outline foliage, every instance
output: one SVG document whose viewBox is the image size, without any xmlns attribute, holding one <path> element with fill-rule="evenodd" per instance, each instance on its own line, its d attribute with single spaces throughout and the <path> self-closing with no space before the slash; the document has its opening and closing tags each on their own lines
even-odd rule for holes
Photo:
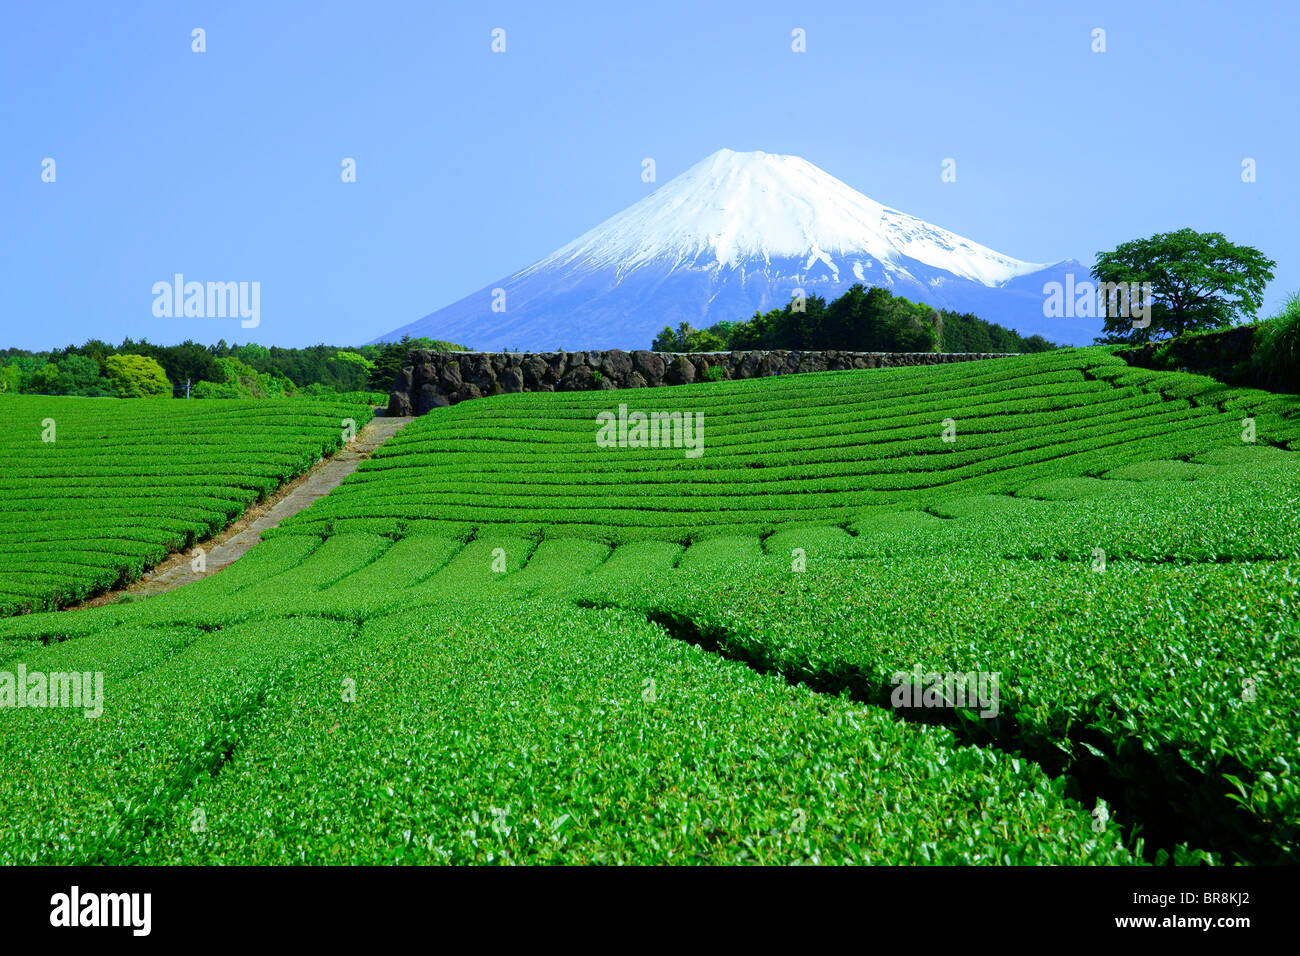
<svg viewBox="0 0 1300 956">
<path fill-rule="evenodd" d="M 865 351 L 1040 352 L 1054 347 L 1040 336 L 1025 337 L 968 313 L 958 314 L 913 302 L 879 287 L 867 288 L 859 282 L 828 305 L 822 297 L 814 295 L 766 313 L 757 313 L 747 321 L 717 323 L 706 330 L 696 330 L 681 322 L 675 331 L 665 326 L 651 345 L 653 351 L 692 352 L 763 349 L 840 350 Z"/>
<path fill-rule="evenodd" d="M 201 403 L 161 402 L 151 399 L 88 403 L 77 399 L 18 395 L 0 399 L 0 430 L 7 436 L 0 455 L 0 614 L 63 606 L 135 578 L 166 556 L 220 530 L 251 504 L 341 445 L 343 417 L 353 418 L 359 430 L 371 416 L 369 405 L 307 402 L 238 402 L 214 410 Z M 41 422 L 52 420 L 54 431 L 47 435 Z"/>
<path fill-rule="evenodd" d="M 675 332 L 670 327 L 665 327 L 654 340 L 651 346 L 652 351 L 669 352 L 707 352 L 728 350 L 727 342 L 719 333 L 716 327 L 708 330 L 695 330 L 687 322 L 681 322 Z"/>
<path fill-rule="evenodd" d="M 1150 283 L 1153 300 L 1149 326 L 1135 329 L 1132 318 L 1107 308 L 1103 330 L 1105 342 L 1143 343 L 1153 339 L 1227 327 L 1240 318 L 1253 316 L 1261 304 L 1264 290 L 1273 275 L 1274 262 L 1252 247 L 1230 243 L 1221 233 L 1201 233 L 1186 228 L 1124 243 L 1112 251 L 1099 253 L 1090 274 L 1099 283 L 1133 284 Z"/>
<path fill-rule="evenodd" d="M 162 622 L 191 614 L 183 592 L 92 614 L 120 624 L 99 638 L 29 645 L 20 658 L 29 670 L 101 670 L 112 683 L 112 704 L 98 720 L 51 720 L 39 710 L 12 711 L 0 747 L 21 748 L 28 771 L 0 780 L 17 838 L 0 844 L 4 863 L 492 863 L 496 862 L 901 863 L 1132 863 L 1116 829 L 1096 834 L 1090 818 L 1033 762 L 956 745 L 951 733 L 909 724 L 703 654 L 635 614 L 583 609 L 547 599 L 414 601 L 399 614 L 367 616 L 361 625 L 319 614 L 241 619 L 247 607 L 274 593 L 329 594 L 370 562 L 401 574 L 394 587 L 413 590 L 410 549 L 374 538 L 305 550 L 272 540 L 243 560 L 255 565 L 233 586 L 214 575 L 202 620 L 229 613 L 219 627 Z M 464 547 L 468 560 L 437 565 L 457 543 L 431 549 L 444 594 L 508 587 L 537 563 L 550 565 L 534 587 L 592 568 L 590 562 L 564 562 L 569 548 L 538 552 L 494 578 L 478 541 Z"/>
<path fill-rule="evenodd" d="M 92 358 L 71 353 L 58 363 L 59 375 L 53 391 L 57 394 L 98 397 L 113 395 L 109 383 L 102 375 L 99 363 Z"/>
<path fill-rule="evenodd" d="M 321 383 L 314 383 L 298 390 L 297 394 L 304 397 L 328 399 L 368 404 L 373 406 L 386 405 L 389 399 L 389 393 L 385 392 L 361 390 L 346 392 L 339 392 Z"/>
<path fill-rule="evenodd" d="M 1257 349 L 1255 360 L 1262 374 L 1262 379 L 1275 387 L 1293 392 L 1300 392 L 1300 293 L 1294 293 L 1286 301 L 1280 312 L 1262 324 L 1257 333 Z"/>
<path fill-rule="evenodd" d="M 202 381 L 219 381 L 221 373 L 213 355 L 206 347 L 191 341 L 172 346 L 156 346 L 144 341 L 132 342 L 129 338 L 116 350 L 104 343 L 89 343 L 81 348 L 102 364 L 111 353 L 127 351 L 149 356 L 162 366 L 168 379 L 175 385 L 181 387 L 181 396 L 186 382 L 193 384 Z"/>
<path fill-rule="evenodd" d="M 349 365 L 355 366 L 358 370 L 368 374 L 374 366 L 374 362 L 358 352 L 349 350 L 339 350 L 336 354 L 334 360 L 340 363 L 345 367 Z"/>
<path fill-rule="evenodd" d="M 704 412 L 707 450 L 699 460 L 648 448 L 601 455 L 590 450 L 591 419 L 607 400 L 597 396 L 514 395 L 418 420 L 363 464 L 353 484 L 284 525 L 281 534 L 430 533 L 611 542 L 617 549 L 585 582 L 577 566 L 524 592 L 565 594 L 586 606 L 629 609 L 704 643 L 722 641 L 723 653 L 832 694 L 845 690 L 879 707 L 893 673 L 922 663 L 927 670 L 1000 671 L 1007 719 L 987 726 L 949 715 L 963 738 L 1021 752 L 1037 761 L 1139 783 L 1124 810 L 1214 845 L 1230 858 L 1274 862 L 1291 858 L 1299 836 L 1300 797 L 1285 771 L 1299 724 L 1281 689 L 1300 681 L 1297 617 L 1288 600 L 1300 571 L 1300 513 L 1293 492 L 1300 465 L 1277 445 L 1300 445 L 1300 402 L 1188 375 L 1131 368 L 1100 348 L 981 363 L 738 381 L 639 395 L 638 408 Z M 386 606 L 473 597 L 480 589 L 437 575 Z M 667 550 L 619 563 L 623 549 L 642 549 L 657 537 Z M 808 572 L 791 575 L 789 554 L 797 546 L 808 553 Z M 955 414 L 957 440 L 945 448 L 939 422 Z M 336 613 L 362 613 L 352 598 L 332 606 L 326 592 L 320 601 Z M 1255 422 L 1254 442 L 1242 441 L 1242 418 Z M 1248 808 L 1234 809 L 1228 791 L 1241 794 Z M 1096 548 L 1110 567 L 1095 571 Z"/>
<path fill-rule="evenodd" d="M 1040 479 L 1086 475 L 1135 460 L 1200 454 L 1225 442 L 1241 443 L 1242 402 L 1253 410 L 1260 444 L 1300 441 L 1300 417 L 1282 417 L 1289 400 L 1266 393 L 1231 389 L 1202 376 L 1155 372 L 1130 367 L 1105 349 L 1096 348 L 940 366 L 836 372 L 731 381 L 638 392 L 635 408 L 704 415 L 704 452 L 698 459 L 657 448 L 592 449 L 595 415 L 609 406 L 608 395 L 567 392 L 563 408 L 542 392 L 497 396 L 484 411 L 465 403 L 416 420 L 363 464 L 349 487 L 293 519 L 325 528 L 330 520 L 433 519 L 454 528 L 483 523 L 507 524 L 524 536 L 557 522 L 574 535 L 596 534 L 607 540 L 680 540 L 733 528 L 769 530 L 791 520 L 848 521 L 870 508 L 909 509 L 931 505 L 940 488 L 948 495 L 1001 495 Z M 956 441 L 942 441 L 943 419 L 954 418 Z M 537 417 L 546 416 L 547 429 L 537 430 Z"/>
<path fill-rule="evenodd" d="M 271 397 L 280 398 L 292 396 L 296 390 L 292 382 L 277 372 L 270 374 L 261 373 L 233 356 L 216 359 L 224 380 L 220 382 L 202 382 L 193 388 L 191 394 L 193 398 L 246 398 L 261 399 Z"/>
<path fill-rule="evenodd" d="M 109 381 L 103 376 L 100 364 L 92 358 L 75 353 L 70 353 L 53 362 L 31 357 L 21 356 L 13 358 L 9 364 L 0 369 L 0 393 L 16 394 L 21 392 L 92 397 L 110 396 L 114 394 Z"/>
<path fill-rule="evenodd" d="M 153 397 L 162 398 L 172 397 L 172 387 L 161 365 L 153 359 L 142 355 L 118 354 L 105 358 L 105 376 L 118 397 L 129 398 Z"/>
<path fill-rule="evenodd" d="M 31 373 L 27 378 L 25 391 L 47 394 L 53 394 L 57 390 L 59 379 L 59 367 L 53 363 L 46 363 Z"/>
<path fill-rule="evenodd" d="M 1056 347 L 1040 335 L 1023 336 L 998 324 L 985 321 L 970 313 L 958 313 L 947 310 L 940 310 L 941 322 L 938 351 L 964 353 L 1014 353 L 1029 354 L 1048 351 Z"/>
<path fill-rule="evenodd" d="M 595 418 L 608 394 L 505 394 L 417 419 L 376 451 L 343 486 L 280 526 L 233 567 L 163 596 L 75 614 L 36 614 L 0 622 L 0 658 L 37 670 L 104 670 L 113 692 L 102 719 L 24 709 L 1 714 L 0 752 L 25 769 L 0 780 L 13 838 L 0 842 L 1 863 L 894 863 L 1127 864 L 1137 861 L 1136 826 L 1174 862 L 1295 862 L 1300 842 L 1300 792 L 1294 780 L 1300 677 L 1300 508 L 1296 508 L 1300 399 L 1229 387 L 1200 376 L 1131 368 L 1104 347 L 977 362 L 726 381 L 636 392 L 638 410 L 704 414 L 704 455 L 688 459 L 678 448 L 595 448 Z M 0 492 L 28 510 L 0 521 L 0 594 L 96 564 L 98 554 L 153 535 L 185 535 L 186 522 L 220 524 L 287 465 L 270 448 L 315 454 L 304 403 L 249 402 L 202 425 L 201 404 L 127 404 L 129 426 L 89 414 L 108 404 L 17 397 L 10 430 L 19 435 L 54 402 L 60 444 L 15 447 Z M 892 706 L 895 674 L 998 672 L 998 715 L 953 703 L 913 713 Z M 121 500 L 142 474 L 165 475 L 177 490 L 129 508 Z M 40 456 L 64 453 L 65 420 L 80 461 L 64 472 Z M 59 516 L 32 505 L 35 484 L 58 491 Z M 302 427 L 235 445 L 264 420 Z M 1113 813 L 1097 816 L 1075 782 L 1103 791 Z M 88 526 L 102 529 L 94 546 L 70 550 Z M 196 416 L 159 427 L 159 408 Z M 174 449 L 140 440 L 175 433 Z"/>
<path fill-rule="evenodd" d="M 971 743 L 999 746 L 1050 766 L 1108 775 L 1135 788 L 1124 810 L 1167 828 L 1173 820 L 1186 839 L 1256 862 L 1294 862 L 1300 850 L 1300 795 L 1288 772 L 1300 719 L 1287 704 L 1300 650 L 1297 613 L 1286 602 L 1298 582 L 1295 564 L 1241 563 L 1169 564 L 1126 559 L 1122 548 L 1107 549 L 1107 571 L 1095 571 L 1090 554 L 1068 561 L 1015 559 L 988 549 L 994 534 L 1020 528 L 1026 508 L 1013 521 L 975 510 L 921 533 L 876 522 L 871 540 L 844 542 L 852 561 L 824 552 L 794 530 L 782 542 L 808 548 L 809 571 L 791 574 L 787 548 L 762 565 L 730 557 L 714 562 L 703 573 L 669 572 L 586 599 L 600 606 L 631 608 L 655 620 L 676 620 L 722 644 L 724 653 L 828 693 L 847 691 L 860 700 L 888 709 L 897 674 L 921 666 L 926 673 L 999 673 L 1000 699 L 996 721 L 952 711 L 941 715 Z M 1244 812 L 1223 795 L 1245 792 L 1252 811 Z M 1238 610 L 1247 603 L 1260 612 L 1247 621 Z M 1068 516 L 1065 502 L 1046 511 Z M 1111 514 L 1122 513 L 1123 503 L 1112 500 Z"/>
<path fill-rule="evenodd" d="M 408 351 L 415 348 L 422 348 L 434 351 L 466 351 L 465 347 L 424 337 L 413 338 L 405 334 L 399 341 L 374 346 L 366 346 L 360 353 L 372 363 L 365 388 L 387 393 L 392 390 L 397 376 L 401 370 Z"/>
<path fill-rule="evenodd" d="M 312 385 L 321 386 L 312 393 L 347 394 L 365 390 L 387 394 L 408 347 L 423 347 L 451 351 L 463 347 L 423 338 L 387 346 L 364 346 L 347 349 L 323 345 L 298 349 L 263 346 L 255 343 L 229 345 L 223 340 L 210 347 L 189 340 L 178 345 L 162 346 L 127 338 L 118 347 L 94 338 L 81 345 L 38 354 L 16 349 L 0 349 L 0 393 L 32 393 L 97 396 L 116 394 L 116 389 L 104 375 L 108 357 L 121 354 L 145 356 L 158 362 L 173 387 L 168 391 L 184 398 L 188 382 L 191 396 L 216 397 L 245 397 L 291 395 Z M 384 354 L 388 371 L 375 373 L 375 362 Z"/>
</svg>

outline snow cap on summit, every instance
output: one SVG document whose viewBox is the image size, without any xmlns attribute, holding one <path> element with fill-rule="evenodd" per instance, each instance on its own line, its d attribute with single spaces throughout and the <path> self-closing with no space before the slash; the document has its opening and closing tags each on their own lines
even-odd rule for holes
<svg viewBox="0 0 1300 956">
<path fill-rule="evenodd" d="M 856 255 L 869 255 L 888 267 L 907 257 L 989 287 L 1044 268 L 1045 264 L 1019 261 L 874 201 L 801 157 L 755 151 L 739 152 L 724 148 L 716 151 L 635 204 L 550 255 L 532 268 L 539 269 L 582 261 L 594 268 L 616 265 L 625 271 L 657 260 L 699 267 L 730 268 L 746 260 L 804 259 L 809 266 Z"/>
</svg>

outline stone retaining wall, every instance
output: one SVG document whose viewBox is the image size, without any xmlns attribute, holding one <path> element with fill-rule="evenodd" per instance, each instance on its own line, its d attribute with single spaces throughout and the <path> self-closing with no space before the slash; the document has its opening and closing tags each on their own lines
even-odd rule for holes
<svg viewBox="0 0 1300 956">
<path fill-rule="evenodd" d="M 391 416 L 423 415 L 432 409 L 490 395 L 520 392 L 583 391 L 664 386 L 720 379 L 741 379 L 781 374 L 937 364 L 1005 357 L 989 353 L 929 353 L 771 350 L 704 353 L 667 353 L 621 350 L 527 353 L 441 352 L 415 348 L 409 352 L 391 394 L 387 414 Z"/>
</svg>

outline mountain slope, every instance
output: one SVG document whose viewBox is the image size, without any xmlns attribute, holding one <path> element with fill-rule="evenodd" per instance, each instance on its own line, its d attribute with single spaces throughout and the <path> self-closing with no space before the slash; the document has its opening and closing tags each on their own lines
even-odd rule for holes
<svg viewBox="0 0 1300 956">
<path fill-rule="evenodd" d="M 379 339 L 383 342 L 408 334 L 463 341 L 476 348 L 644 348 L 662 327 L 685 321 L 699 327 L 784 305 L 798 288 L 831 299 L 857 281 L 940 307 L 972 312 L 1027 335 L 1037 333 L 1057 342 L 1086 343 L 1095 333 L 1093 320 L 1044 319 L 1042 286 L 1047 281 L 1062 281 L 1068 271 L 1081 278 L 1086 269 L 1073 259 L 1051 265 L 1017 260 L 872 200 L 799 157 L 721 149 L 649 195 L 533 265 Z"/>
</svg>

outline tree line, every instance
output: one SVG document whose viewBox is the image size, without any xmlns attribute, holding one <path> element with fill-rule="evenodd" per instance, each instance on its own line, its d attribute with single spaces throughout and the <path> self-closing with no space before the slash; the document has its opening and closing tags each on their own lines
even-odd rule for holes
<svg viewBox="0 0 1300 956">
<path fill-rule="evenodd" d="M 418 347 L 463 352 L 464 346 L 409 335 L 396 343 L 347 347 L 320 345 L 303 348 L 266 347 L 255 343 L 205 345 L 188 340 L 177 345 L 159 345 L 127 338 L 117 346 L 98 339 L 44 353 L 10 348 L 0 350 L 0 392 L 102 397 L 143 397 L 250 398 L 312 396 L 363 392 L 388 393 L 409 349 Z"/>
<path fill-rule="evenodd" d="M 1185 228 L 1123 243 L 1112 250 L 1099 253 L 1090 272 L 1093 282 L 1081 282 L 1070 290 L 1070 301 L 1064 301 L 1059 282 L 1044 285 L 1044 315 L 1102 318 L 1102 329 L 1096 343 L 1133 345 L 1223 329 L 1247 321 L 1254 321 L 1276 263 L 1254 247 L 1232 243 L 1222 233 L 1203 233 Z M 665 326 L 651 347 L 663 351 L 709 351 L 751 349 L 835 349 L 869 351 L 1036 352 L 1056 347 L 1038 335 L 1025 336 L 969 313 L 941 310 L 894 295 L 884 289 L 857 284 L 828 304 L 820 296 L 797 297 L 783 307 L 738 322 L 722 321 L 699 331 L 682 322 L 676 330 Z M 1294 297 L 1279 315 L 1270 320 L 1264 341 L 1297 341 Z M 1273 351 L 1291 356 L 1294 347 L 1277 345 Z"/>
<path fill-rule="evenodd" d="M 1057 347 L 1039 335 L 1025 336 L 971 314 L 942 310 L 895 295 L 880 287 L 867 288 L 859 282 L 829 303 L 821 296 L 795 297 L 782 308 L 759 312 L 743 322 L 721 321 L 705 329 L 695 329 L 683 322 L 674 330 L 666 326 L 653 341 L 653 351 L 726 351 L 760 349 L 932 352 L 1041 352 Z"/>
<path fill-rule="evenodd" d="M 0 392 L 119 397 L 174 396 L 251 398 L 390 391 L 408 350 L 417 347 L 444 351 L 465 351 L 465 347 L 427 338 L 351 347 L 320 345 L 299 349 L 219 342 L 214 346 L 189 341 L 169 346 L 125 339 L 119 346 L 94 338 L 81 345 L 37 353 L 20 349 L 0 349 Z M 650 347 L 661 352 L 752 350 L 751 349 L 852 350 L 853 351 L 1040 352 L 1057 347 L 1036 334 L 1027 337 L 970 313 L 941 310 L 858 283 L 828 304 L 821 296 L 795 297 L 785 307 L 758 312 L 746 321 L 720 321 L 704 329 L 664 327 Z M 1079 313 L 1104 318 L 1100 343 L 1138 344 L 1219 329 L 1254 318 L 1276 264 L 1254 248 L 1231 243 L 1220 233 L 1198 233 L 1188 228 L 1125 243 L 1099 255 L 1090 273 L 1099 285 L 1140 289 L 1141 310 L 1078 311 L 1080 302 L 1064 303 Z M 1260 349 L 1289 376 L 1300 375 L 1300 309 L 1294 296 L 1282 313 L 1263 324 Z M 1096 286 L 1080 287 L 1080 295 L 1097 295 Z"/>
</svg>

